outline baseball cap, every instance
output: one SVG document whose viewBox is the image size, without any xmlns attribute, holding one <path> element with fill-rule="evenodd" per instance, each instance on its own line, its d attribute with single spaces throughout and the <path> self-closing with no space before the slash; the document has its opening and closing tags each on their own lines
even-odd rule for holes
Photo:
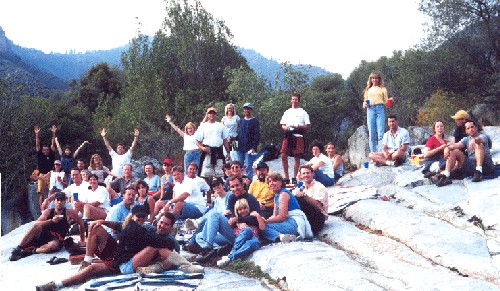
<svg viewBox="0 0 500 291">
<path fill-rule="evenodd" d="M 55 159 L 54 164 L 61 164 L 61 161 L 60 160 L 56 160 Z"/>
<path fill-rule="evenodd" d="M 144 205 L 135 205 L 134 207 L 133 205 L 132 211 L 131 211 L 133 215 L 140 216 L 147 216 L 148 214 L 148 212 Z"/>
<path fill-rule="evenodd" d="M 256 169 L 263 168 L 265 168 L 269 170 L 269 166 L 264 162 L 261 162 L 257 164 Z"/>
<path fill-rule="evenodd" d="M 65 193 L 61 192 L 56 192 L 54 198 L 55 200 L 62 199 L 66 199 L 66 197 Z"/>
<path fill-rule="evenodd" d="M 248 102 L 244 104 L 243 107 L 244 108 L 248 108 L 253 109 L 253 105 L 250 103 Z"/>
<path fill-rule="evenodd" d="M 216 108 L 214 107 L 209 107 L 206 112 L 207 114 L 213 111 L 214 112 L 216 113 L 214 114 L 218 114 L 218 112 Z"/>
<path fill-rule="evenodd" d="M 456 119 L 468 119 L 469 117 L 468 113 L 467 112 L 463 110 L 460 110 L 456 112 L 455 115 L 451 116 L 451 118 Z"/>
<path fill-rule="evenodd" d="M 221 179 L 223 178 L 218 177 L 214 177 L 211 181 L 211 183 L 210 183 L 212 187 L 217 185 L 220 184 L 224 184 L 223 180 Z"/>
<path fill-rule="evenodd" d="M 167 157 L 167 158 L 164 159 L 163 164 L 167 164 L 172 165 L 173 163 L 171 159 Z"/>
</svg>

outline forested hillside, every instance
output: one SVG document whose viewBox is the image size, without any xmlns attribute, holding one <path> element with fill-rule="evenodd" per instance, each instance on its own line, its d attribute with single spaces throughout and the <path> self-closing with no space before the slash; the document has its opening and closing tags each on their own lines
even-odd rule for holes
<svg viewBox="0 0 500 291">
<path fill-rule="evenodd" d="M 282 137 L 279 120 L 283 112 L 290 107 L 289 96 L 295 90 L 302 95 L 301 105 L 311 116 L 311 130 L 307 133 L 306 140 L 333 141 L 342 152 L 346 147 L 347 139 L 359 125 L 365 123 L 366 113 L 362 108 L 362 98 L 368 75 L 373 71 L 380 71 L 395 103 L 385 114 L 397 114 L 401 127 L 418 124 L 429 125 L 437 118 L 445 120 L 450 129 L 450 115 L 459 109 L 470 109 L 483 102 L 489 110 L 498 110 L 500 82 L 500 65 L 499 6 L 497 1 L 449 0 L 439 1 L 421 0 L 421 10 L 429 16 L 429 40 L 416 48 L 394 52 L 392 56 L 384 56 L 373 62 L 361 61 L 346 80 L 339 73 L 311 76 L 314 72 L 300 70 L 290 64 L 282 64 L 282 86 L 276 87 L 259 73 L 233 44 L 230 28 L 215 20 L 199 3 L 193 6 L 183 1 L 169 1 L 165 14 L 164 28 L 153 37 L 142 35 L 132 41 L 121 57 L 119 67 L 107 61 L 96 64 L 71 83 L 63 99 L 59 94 L 40 99 L 37 94 L 26 93 L 19 99 L 13 98 L 20 93 L 10 80 L 0 80 L 1 111 L 0 130 L 2 137 L 0 142 L 2 183 L 2 200 L 16 196 L 21 197 L 25 190 L 26 179 L 35 166 L 33 125 L 39 124 L 42 129 L 42 142 L 49 143 L 49 127 L 56 123 L 60 141 L 75 148 L 85 140 L 92 142 L 80 154 L 87 161 L 92 153 L 101 153 L 107 166 L 111 166 L 99 133 L 100 128 L 107 127 L 110 143 L 124 142 L 129 145 L 134 127 L 140 128 L 141 133 L 134 157 L 149 156 L 160 159 L 169 153 L 178 164 L 182 153 L 182 139 L 163 121 L 166 114 L 173 116 L 173 121 L 182 128 L 188 120 L 199 124 L 208 106 L 216 106 L 222 114 L 225 103 L 234 102 L 240 116 L 243 103 L 252 102 L 255 107 L 254 115 L 260 119 L 262 131 L 261 146 L 271 143 L 279 144 Z"/>
</svg>

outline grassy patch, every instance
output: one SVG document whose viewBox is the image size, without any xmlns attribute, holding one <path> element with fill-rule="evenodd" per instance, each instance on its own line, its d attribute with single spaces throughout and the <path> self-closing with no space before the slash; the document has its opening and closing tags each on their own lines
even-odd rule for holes
<svg viewBox="0 0 500 291">
<path fill-rule="evenodd" d="M 253 262 L 236 260 L 237 261 L 232 261 L 226 266 L 222 268 L 222 269 L 239 274 L 243 276 L 260 280 L 266 279 L 268 283 L 280 288 L 278 281 L 273 279 L 266 273 L 261 270 L 260 266 L 255 265 Z"/>
</svg>

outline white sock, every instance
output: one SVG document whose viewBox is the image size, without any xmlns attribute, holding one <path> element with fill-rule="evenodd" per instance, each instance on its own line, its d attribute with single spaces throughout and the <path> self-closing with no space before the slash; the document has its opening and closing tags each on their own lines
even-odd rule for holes
<svg viewBox="0 0 500 291">
<path fill-rule="evenodd" d="M 91 256 L 85 256 L 84 259 L 85 262 L 92 263 L 93 257 Z"/>
<path fill-rule="evenodd" d="M 482 173 L 482 166 L 476 166 L 476 170 Z"/>
<path fill-rule="evenodd" d="M 445 175 L 446 177 L 450 177 L 450 172 L 445 170 L 446 171 L 442 171 L 441 174 Z"/>
<path fill-rule="evenodd" d="M 389 160 L 385 162 L 386 165 L 391 166 L 393 165 L 393 161 L 389 161 Z"/>
<path fill-rule="evenodd" d="M 63 288 L 64 287 L 62 281 L 54 281 L 55 284 L 57 288 Z"/>
</svg>

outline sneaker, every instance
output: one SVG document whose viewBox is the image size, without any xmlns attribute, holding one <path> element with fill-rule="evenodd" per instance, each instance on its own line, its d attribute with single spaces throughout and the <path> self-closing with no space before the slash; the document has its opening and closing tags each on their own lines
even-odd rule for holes
<svg viewBox="0 0 500 291">
<path fill-rule="evenodd" d="M 185 273 L 204 273 L 204 267 L 199 265 L 191 264 L 189 265 L 183 265 L 179 267 L 179 270 Z"/>
<path fill-rule="evenodd" d="M 222 256 L 226 256 L 231 252 L 233 245 L 231 244 L 226 244 L 226 245 L 218 249 L 217 250 L 217 256 L 222 257 Z"/>
<path fill-rule="evenodd" d="M 82 261 L 81 265 L 78 272 L 79 272 L 83 270 L 92 264 L 86 261 Z"/>
<path fill-rule="evenodd" d="M 217 250 L 215 249 L 211 249 L 211 250 L 206 253 L 207 254 L 200 256 L 202 257 L 196 258 L 196 260 L 195 261 L 200 264 L 203 264 L 207 262 L 211 259 L 217 256 Z"/>
<path fill-rule="evenodd" d="M 403 164 L 403 163 L 398 157 L 394 162 L 393 164 L 395 168 L 396 167 L 397 167 Z"/>
<path fill-rule="evenodd" d="M 36 286 L 36 291 L 52 291 L 57 290 L 57 288 L 54 281 L 52 281 L 43 285 Z"/>
<path fill-rule="evenodd" d="M 435 175 L 437 174 L 437 173 L 429 171 L 430 172 L 426 172 L 424 175 L 424 178 L 430 178 Z"/>
<path fill-rule="evenodd" d="M 472 182 L 478 182 L 482 181 L 483 177 L 482 176 L 482 172 L 481 172 L 477 170 L 475 170 L 473 175 Z"/>
<path fill-rule="evenodd" d="M 297 237 L 295 235 L 289 234 L 280 234 L 280 241 L 284 243 L 287 243 L 296 241 Z"/>
<path fill-rule="evenodd" d="M 230 261 L 230 258 L 228 256 L 224 256 L 219 260 L 217 262 L 217 266 L 220 267 L 226 266 Z"/>
<path fill-rule="evenodd" d="M 198 225 L 196 221 L 192 219 L 187 219 L 185 222 L 185 227 L 190 230 L 194 230 L 198 228 Z"/>
<path fill-rule="evenodd" d="M 146 267 L 138 267 L 136 270 L 136 272 L 140 274 L 159 273 L 163 272 L 165 269 L 165 267 L 160 263 L 155 263 L 157 264 L 153 264 Z"/>
<path fill-rule="evenodd" d="M 186 243 L 185 246 L 188 252 L 195 254 L 199 254 L 202 250 L 202 248 L 195 242 L 194 244 Z"/>
<path fill-rule="evenodd" d="M 452 184 L 452 180 L 448 177 L 447 177 L 444 175 L 443 174 L 441 178 L 436 184 L 436 186 L 439 187 L 445 186 L 451 184 Z"/>
<path fill-rule="evenodd" d="M 17 248 L 14 248 L 12 251 L 12 252 L 9 258 L 10 261 L 16 261 L 22 258 L 21 253 L 22 250 Z"/>
<path fill-rule="evenodd" d="M 436 184 L 445 176 L 442 174 L 437 174 L 433 176 L 432 176 L 429 178 L 431 182 L 431 183 Z"/>
</svg>

